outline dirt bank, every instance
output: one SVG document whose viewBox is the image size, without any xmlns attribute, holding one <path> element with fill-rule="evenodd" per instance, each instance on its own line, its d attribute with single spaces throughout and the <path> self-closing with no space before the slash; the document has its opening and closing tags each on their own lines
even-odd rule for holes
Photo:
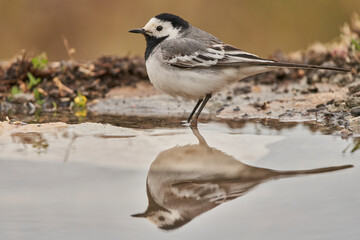
<svg viewBox="0 0 360 240">
<path fill-rule="evenodd" d="M 340 67 L 351 69 L 350 73 L 341 73 L 334 71 L 313 70 L 285 69 L 250 77 L 227 88 L 213 97 L 205 111 L 205 118 L 247 119 L 251 118 L 272 119 L 279 119 L 283 121 L 315 121 L 338 126 L 354 131 L 358 131 L 360 110 L 360 21 L 358 16 L 354 14 L 351 25 L 345 24 L 341 29 L 339 37 L 333 42 L 324 44 L 320 43 L 313 44 L 308 49 L 286 54 L 279 51 L 268 57 L 281 61 Z M 173 116 L 186 116 L 191 110 L 194 103 L 181 99 L 174 99 L 157 91 L 149 84 L 143 58 L 139 57 L 125 57 L 105 56 L 90 62 L 83 62 L 72 60 L 48 63 L 46 56 L 42 55 L 30 57 L 25 52 L 9 61 L 0 63 L 0 113 L 2 117 L 13 114 L 33 114 L 39 110 L 43 112 L 54 112 L 64 110 L 85 109 L 100 114 L 109 114 L 164 117 Z"/>
</svg>

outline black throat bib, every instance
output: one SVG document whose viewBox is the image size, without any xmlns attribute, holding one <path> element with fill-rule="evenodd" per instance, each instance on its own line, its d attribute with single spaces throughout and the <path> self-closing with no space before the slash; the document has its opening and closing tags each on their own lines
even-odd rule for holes
<svg viewBox="0 0 360 240">
<path fill-rule="evenodd" d="M 168 37 L 169 36 L 165 36 L 161 38 L 157 38 L 152 36 L 146 35 L 145 36 L 146 42 L 145 59 L 146 60 L 147 60 L 153 51 L 155 47 Z"/>
</svg>

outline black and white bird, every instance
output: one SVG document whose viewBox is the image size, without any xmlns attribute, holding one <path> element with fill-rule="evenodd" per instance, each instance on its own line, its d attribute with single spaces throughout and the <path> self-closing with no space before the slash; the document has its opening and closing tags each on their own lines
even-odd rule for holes
<svg viewBox="0 0 360 240">
<path fill-rule="evenodd" d="M 243 163 L 231 156 L 219 150 L 209 146 L 196 128 L 192 128 L 194 134 L 200 143 L 182 146 L 176 146 L 159 153 L 151 165 L 147 176 L 146 185 L 146 189 L 148 200 L 148 206 L 145 212 L 132 215 L 134 217 L 146 218 L 153 223 L 160 229 L 169 230 L 178 228 L 188 223 L 196 217 L 222 204 L 242 196 L 246 194 L 255 187 L 267 181 L 298 176 L 336 171 L 352 167 L 352 165 L 346 165 L 306 170 L 282 171 L 251 166 Z"/>
<path fill-rule="evenodd" d="M 219 91 L 229 84 L 253 75 L 281 68 L 292 68 L 323 69 L 339 71 L 350 71 L 342 68 L 328 67 L 280 62 L 261 58 L 256 55 L 246 52 L 223 42 L 219 39 L 212 35 L 191 25 L 185 20 L 178 16 L 167 13 L 162 13 L 150 19 L 148 23 L 142 28 L 130 30 L 131 33 L 140 33 L 144 35 L 146 40 L 146 45 L 145 56 L 147 73 L 152 84 L 161 91 L 173 96 L 178 96 L 190 99 L 196 99 L 198 101 L 188 119 L 189 123 L 195 113 L 195 117 L 191 123 L 196 124 L 199 116 L 206 104 L 213 94 Z"/>
</svg>

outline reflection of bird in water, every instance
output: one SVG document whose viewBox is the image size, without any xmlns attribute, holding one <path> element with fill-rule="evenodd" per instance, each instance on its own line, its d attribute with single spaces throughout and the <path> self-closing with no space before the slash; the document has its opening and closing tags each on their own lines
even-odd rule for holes
<svg viewBox="0 0 360 240">
<path fill-rule="evenodd" d="M 149 204 L 147 209 L 144 213 L 131 215 L 134 217 L 142 217 L 146 218 L 162 229 L 174 229 L 182 226 L 190 221 L 197 216 L 227 201 L 232 200 L 245 194 L 251 189 L 257 185 L 266 181 L 279 178 L 305 174 L 313 174 L 334 171 L 352 167 L 351 165 L 346 165 L 308 170 L 286 171 L 279 171 L 263 168 L 253 167 L 242 163 L 231 156 L 223 152 L 208 146 L 205 140 L 200 134 L 197 129 L 193 129 L 193 133 L 199 139 L 199 144 L 195 145 L 177 146 L 160 153 L 150 167 L 148 174 L 146 187 Z"/>
</svg>

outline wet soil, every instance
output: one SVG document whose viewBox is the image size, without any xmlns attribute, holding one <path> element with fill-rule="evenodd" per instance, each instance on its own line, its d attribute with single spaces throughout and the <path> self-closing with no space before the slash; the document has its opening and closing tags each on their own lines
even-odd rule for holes
<svg viewBox="0 0 360 240">
<path fill-rule="evenodd" d="M 0 63 L 0 115 L 3 121 L 7 115 L 11 118 L 22 116 L 19 120 L 24 121 L 27 115 L 34 116 L 41 112 L 59 113 L 65 111 L 73 112 L 78 117 L 83 117 L 87 114 L 130 116 L 154 118 L 162 118 L 167 117 L 185 119 L 192 109 L 195 103 L 184 99 L 176 99 L 160 93 L 152 87 L 148 80 L 143 58 L 105 56 L 90 62 L 84 62 L 72 60 L 49 63 L 42 67 L 36 66 L 33 61 L 34 57 L 23 53 L 12 60 Z M 277 119 L 284 122 L 295 121 L 313 121 L 359 133 L 360 119 L 360 42 L 359 17 L 354 15 L 351 26 L 346 24 L 341 28 L 341 32 L 338 40 L 327 44 L 317 43 L 304 50 L 286 54 L 279 51 L 268 57 L 281 61 L 340 67 L 350 69 L 350 73 L 341 73 L 334 71 L 314 70 L 284 69 L 250 77 L 232 85 L 214 95 L 205 110 L 201 119 Z M 79 95 L 86 98 L 87 102 L 86 107 L 78 108 L 76 99 Z M 29 73 L 40 80 L 35 86 L 29 84 Z"/>
</svg>

